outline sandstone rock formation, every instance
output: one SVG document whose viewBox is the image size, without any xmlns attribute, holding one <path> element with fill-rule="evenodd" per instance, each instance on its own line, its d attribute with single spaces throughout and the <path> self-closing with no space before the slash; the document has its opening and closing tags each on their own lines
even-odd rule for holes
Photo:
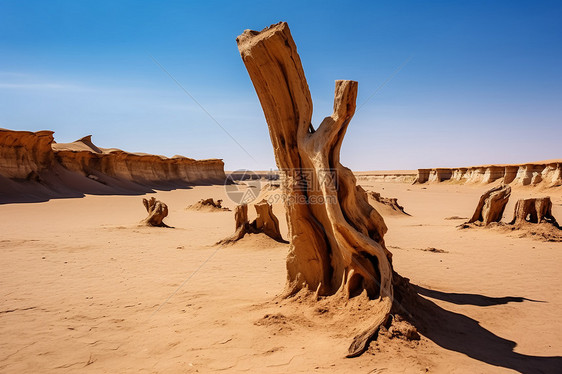
<svg viewBox="0 0 562 374">
<path fill-rule="evenodd" d="M 356 186 L 356 179 L 351 171 L 340 164 L 339 154 L 344 135 L 354 113 L 358 83 L 350 80 L 336 80 L 333 114 L 325 118 L 317 128 L 312 127 L 312 100 L 296 46 L 286 23 L 279 23 L 260 32 L 247 30 L 237 38 L 238 47 L 256 91 L 266 118 L 278 168 L 284 172 L 283 187 L 291 243 L 287 260 L 287 283 L 284 295 L 290 297 L 301 291 L 315 293 L 316 297 L 338 296 L 347 299 L 363 294 L 376 301 L 378 307 L 373 309 L 371 326 L 355 337 L 349 349 L 349 358 L 361 354 L 382 325 L 387 321 L 393 304 L 393 274 L 390 252 L 386 249 L 383 237 L 387 230 L 383 219 L 368 202 L 367 193 Z"/>
<path fill-rule="evenodd" d="M 558 223 L 552 214 L 552 203 L 550 197 L 543 197 L 541 198 L 530 198 L 518 200 L 515 206 L 514 213 L 514 217 L 510 224 L 519 225 L 525 223 L 550 223 L 558 227 Z"/>
<path fill-rule="evenodd" d="M 86 176 L 95 176 L 102 181 L 107 177 L 120 179 L 150 186 L 155 186 L 171 184 L 183 184 L 220 183 L 224 182 L 225 176 L 223 169 L 224 165 L 221 160 L 196 160 L 177 155 L 169 158 L 163 156 L 138 153 L 131 153 L 116 149 L 104 149 L 96 147 L 91 141 L 91 136 L 87 136 L 72 143 L 61 144 L 56 142 L 52 146 L 58 160 L 66 168 Z"/>
<path fill-rule="evenodd" d="M 370 190 L 367 194 L 368 194 L 369 198 L 373 200 L 372 206 L 373 205 L 376 209 L 380 207 L 386 208 L 386 210 L 392 212 L 409 216 L 410 214 L 406 213 L 403 206 L 397 203 L 397 198 L 390 198 L 382 197 L 381 194 Z M 377 206 L 374 205 L 375 203 Z"/>
<path fill-rule="evenodd" d="M 376 171 L 354 172 L 358 182 L 364 183 L 373 182 L 390 182 L 407 183 L 411 183 L 415 181 L 417 177 L 417 172 L 414 170 L 396 170 L 394 171 Z"/>
<path fill-rule="evenodd" d="M 274 214 L 272 210 L 272 206 L 264 200 L 254 205 L 258 217 L 250 223 L 248 219 L 248 208 L 247 204 L 238 205 L 235 210 L 235 233 L 229 237 L 217 242 L 217 244 L 231 244 L 241 239 L 247 234 L 256 234 L 263 233 L 275 240 L 279 242 L 286 243 L 280 232 L 278 219 Z"/>
<path fill-rule="evenodd" d="M 413 183 L 440 182 L 447 181 L 453 183 L 476 183 L 486 184 L 498 181 L 504 184 L 509 184 L 523 186 L 562 187 L 562 160 L 548 160 L 546 161 L 517 165 L 494 165 L 454 168 L 418 169 L 418 175 Z"/>
<path fill-rule="evenodd" d="M 481 222 L 485 225 L 488 225 L 493 222 L 500 222 L 511 193 L 511 188 L 508 186 L 502 185 L 493 188 L 484 193 L 481 197 L 472 218 L 467 223 Z"/>
<path fill-rule="evenodd" d="M 190 186 L 196 184 L 224 183 L 225 178 L 223 161 L 216 159 L 199 161 L 180 156 L 168 157 L 130 153 L 115 149 L 105 149 L 94 146 L 89 135 L 73 143 L 59 144 L 54 142 L 52 131 L 29 132 L 0 129 L 0 203 L 35 201 L 43 201 L 55 197 L 79 197 L 86 193 L 93 194 L 139 194 L 151 192 L 153 188 L 167 189 Z"/>
<path fill-rule="evenodd" d="M 163 220 L 168 214 L 168 208 L 166 204 L 160 201 L 155 199 L 155 197 L 151 197 L 150 199 L 143 198 L 143 204 L 149 214 L 142 222 L 144 224 L 149 226 L 160 227 L 170 227 L 164 223 L 163 224 Z"/>
<path fill-rule="evenodd" d="M 0 176 L 11 179 L 20 181 L 27 180 L 37 180 L 41 174 L 50 169 L 55 161 L 55 157 L 51 147 L 54 139 L 52 131 L 40 131 L 36 132 L 22 131 L 13 131 L 4 129 L 0 129 Z"/>
</svg>

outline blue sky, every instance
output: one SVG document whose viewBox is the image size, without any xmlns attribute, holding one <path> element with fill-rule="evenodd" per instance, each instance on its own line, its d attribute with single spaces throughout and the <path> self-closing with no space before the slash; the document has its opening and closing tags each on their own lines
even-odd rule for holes
<svg viewBox="0 0 562 374">
<path fill-rule="evenodd" d="M 259 30 L 275 22 L 287 21 L 297 44 L 314 101 L 314 124 L 331 113 L 335 79 L 351 79 L 359 81 L 358 105 L 363 104 L 389 77 L 393 78 L 355 113 L 342 147 L 342 163 L 356 170 L 403 169 L 523 162 L 562 157 L 562 2 L 558 1 L 271 1 L 0 1 L 0 127 L 21 130 L 53 129 L 58 142 L 69 142 L 91 133 L 97 146 L 168 155 L 180 154 L 195 158 L 224 158 L 227 171 L 240 168 L 269 169 L 275 164 L 264 116 L 234 41 L 244 29 Z M 159 68 L 152 56 L 253 156 L 249 157 L 212 119 Z"/>
</svg>

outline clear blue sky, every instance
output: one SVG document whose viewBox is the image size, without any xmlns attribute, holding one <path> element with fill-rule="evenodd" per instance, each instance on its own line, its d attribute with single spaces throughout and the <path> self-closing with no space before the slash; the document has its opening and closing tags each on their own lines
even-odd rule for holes
<svg viewBox="0 0 562 374">
<path fill-rule="evenodd" d="M 245 29 L 259 30 L 275 22 L 287 21 L 297 44 L 314 101 L 316 124 L 331 111 L 335 79 L 359 80 L 358 105 L 362 103 L 405 62 L 409 61 L 378 93 L 356 113 L 343 144 L 342 163 L 356 170 L 390 169 L 523 162 L 562 157 L 562 1 L 422 1 L 195 1 L 0 1 L 0 127 L 22 130 L 54 129 L 57 141 L 67 143 L 90 133 L 98 146 L 168 155 L 180 154 L 196 158 L 224 158 L 227 170 L 242 168 L 267 169 L 275 166 L 266 123 L 252 85 L 238 53 L 235 38 Z M 255 159 L 250 158 L 151 59 L 153 55 Z"/>
</svg>

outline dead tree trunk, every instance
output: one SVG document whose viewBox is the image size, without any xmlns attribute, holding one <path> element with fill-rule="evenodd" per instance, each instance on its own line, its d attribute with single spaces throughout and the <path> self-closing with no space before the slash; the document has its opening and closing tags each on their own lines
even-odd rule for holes
<svg viewBox="0 0 562 374">
<path fill-rule="evenodd" d="M 260 32 L 247 30 L 237 38 L 238 47 L 262 106 L 268 126 L 278 168 L 284 175 L 283 185 L 291 245 L 287 260 L 287 283 L 284 295 L 288 297 L 303 289 L 315 292 L 319 296 L 329 296 L 338 293 L 351 297 L 365 292 L 372 299 L 377 299 L 382 307 L 373 316 L 372 327 L 356 337 L 349 349 L 349 356 L 358 355 L 366 349 L 368 342 L 378 331 L 380 325 L 387 321 L 393 302 L 391 253 L 386 249 L 383 237 L 387 228 L 382 218 L 369 204 L 365 191 L 356 186 L 356 180 L 351 171 L 340 164 L 340 150 L 347 127 L 354 113 L 358 85 L 356 81 L 336 80 L 333 115 L 325 118 L 315 130 L 311 123 L 312 100 L 298 53 L 287 23 L 278 23 Z"/>
<path fill-rule="evenodd" d="M 501 185 L 491 189 L 482 195 L 475 211 L 468 223 L 472 223 L 477 221 L 482 222 L 485 226 L 493 222 L 500 222 L 511 193 L 511 187 L 505 185 Z"/>
<path fill-rule="evenodd" d="M 277 217 L 273 214 L 272 207 L 267 201 L 263 200 L 261 202 L 254 205 L 257 213 L 257 218 L 250 223 L 248 219 L 248 206 L 244 204 L 237 206 L 235 210 L 235 233 L 229 237 L 217 242 L 217 244 L 229 244 L 237 241 L 243 238 L 246 234 L 253 233 L 251 234 L 263 233 L 277 241 L 287 243 L 282 237 L 279 228 L 279 223 Z"/>
<path fill-rule="evenodd" d="M 248 209 L 247 204 L 238 205 L 235 209 L 235 230 L 234 234 L 229 237 L 219 241 L 215 244 L 227 244 L 232 243 L 241 239 L 249 232 Z"/>
<path fill-rule="evenodd" d="M 148 200 L 143 197 L 143 203 L 149 215 L 141 222 L 149 226 L 164 227 L 170 227 L 164 223 L 163 224 L 163 220 L 168 214 L 168 208 L 166 204 L 159 201 L 154 198 L 156 197 L 152 197 Z"/>
<path fill-rule="evenodd" d="M 531 198 L 518 200 L 515 206 L 514 213 L 514 217 L 510 224 L 518 225 L 526 222 L 533 223 L 541 223 L 546 222 L 551 223 L 558 227 L 558 224 L 552 214 L 552 203 L 549 197 L 545 197 L 541 198 Z"/>
<path fill-rule="evenodd" d="M 262 232 L 275 240 L 280 242 L 284 242 L 279 227 L 279 222 L 277 218 L 273 213 L 272 206 L 266 200 L 262 200 L 262 201 L 254 205 L 257 213 L 257 217 L 255 221 L 250 225 L 257 231 Z"/>
</svg>

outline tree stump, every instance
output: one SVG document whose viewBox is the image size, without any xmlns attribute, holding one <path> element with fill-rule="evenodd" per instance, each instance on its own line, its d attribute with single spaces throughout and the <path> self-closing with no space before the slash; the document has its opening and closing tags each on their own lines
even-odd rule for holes
<svg viewBox="0 0 562 374">
<path fill-rule="evenodd" d="M 162 227 L 170 227 L 164 223 L 163 224 L 163 220 L 168 214 L 168 208 L 166 204 L 159 201 L 154 198 L 156 197 L 152 197 L 148 200 L 143 197 L 143 203 L 149 215 L 141 223 L 145 224 L 149 226 Z"/>
<path fill-rule="evenodd" d="M 250 230 L 248 218 L 248 207 L 245 203 L 241 205 L 238 205 L 235 209 L 235 233 L 229 237 L 217 242 L 217 244 L 228 244 L 239 240 L 243 238 Z"/>
<path fill-rule="evenodd" d="M 501 185 L 491 189 L 482 195 L 475 211 L 468 223 L 481 222 L 485 225 L 488 225 L 493 222 L 500 222 L 511 193 L 511 187 L 505 185 Z"/>
<path fill-rule="evenodd" d="M 277 218 L 273 213 L 272 206 L 265 199 L 260 202 L 254 205 L 257 213 L 257 217 L 255 221 L 250 224 L 256 231 L 261 232 L 272 238 L 277 241 L 281 242 L 285 242 L 282 237 L 279 227 L 279 222 Z"/>
<path fill-rule="evenodd" d="M 371 327 L 356 336 L 348 350 L 348 358 L 363 353 L 369 342 L 377 333 L 381 325 L 387 321 L 393 302 L 393 271 L 390 252 L 386 249 L 383 237 L 387 230 L 384 220 L 369 203 L 365 191 L 356 186 L 356 180 L 351 170 L 340 164 L 340 150 L 346 130 L 355 111 L 358 83 L 350 80 L 336 80 L 333 114 L 325 118 L 316 130 L 312 124 L 312 100 L 297 49 L 287 24 L 283 22 L 271 26 L 260 32 L 247 30 L 237 38 L 238 47 L 263 109 L 268 126 L 278 168 L 283 174 L 283 189 L 289 229 L 290 245 L 287 261 L 287 282 L 283 296 L 291 297 L 301 290 L 313 291 L 316 296 L 341 295 L 348 298 L 365 293 L 381 306 L 373 314 Z"/>
<path fill-rule="evenodd" d="M 287 243 L 282 237 L 279 228 L 279 223 L 277 218 L 272 211 L 272 206 L 265 200 L 262 201 L 254 205 L 257 213 L 257 218 L 250 223 L 248 219 L 248 207 L 246 204 L 238 205 L 235 210 L 235 233 L 229 237 L 217 242 L 217 244 L 229 244 L 237 241 L 241 239 L 247 234 L 251 233 L 254 234 L 263 233 L 275 240 L 279 242 Z"/>
<path fill-rule="evenodd" d="M 541 223 L 545 222 L 550 223 L 557 227 L 560 227 L 552 214 L 552 203 L 550 197 L 544 197 L 542 198 L 535 198 L 521 199 L 516 202 L 514 213 L 514 217 L 510 224 L 518 225 L 524 223 Z"/>
</svg>

